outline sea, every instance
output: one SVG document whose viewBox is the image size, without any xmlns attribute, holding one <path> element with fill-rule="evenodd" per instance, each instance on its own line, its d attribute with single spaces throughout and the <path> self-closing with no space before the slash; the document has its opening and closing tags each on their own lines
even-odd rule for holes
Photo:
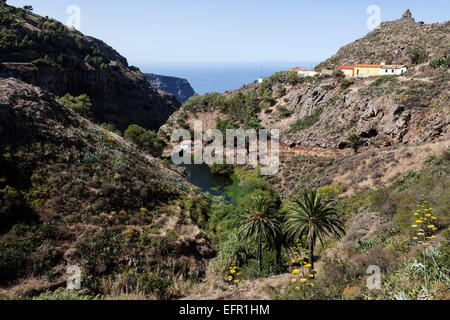
<svg viewBox="0 0 450 320">
<path fill-rule="evenodd" d="M 318 64 L 318 62 L 304 62 L 300 61 L 298 62 L 262 63 L 209 64 L 173 65 L 151 65 L 141 66 L 141 71 L 148 73 L 152 73 L 183 78 L 188 80 L 191 85 L 194 89 L 196 93 L 201 94 L 216 92 L 222 93 L 226 91 L 238 89 L 244 85 L 257 81 L 260 77 L 264 78 L 268 77 L 274 73 L 280 71 L 287 70 L 293 67 L 299 67 L 312 68 Z"/>
</svg>

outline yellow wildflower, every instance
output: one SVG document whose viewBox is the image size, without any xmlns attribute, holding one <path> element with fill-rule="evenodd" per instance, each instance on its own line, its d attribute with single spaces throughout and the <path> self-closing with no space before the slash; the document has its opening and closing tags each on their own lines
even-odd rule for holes
<svg viewBox="0 0 450 320">
<path fill-rule="evenodd" d="M 292 275 L 293 273 L 295 275 L 300 273 L 300 270 L 298 269 L 296 269 L 292 271 Z"/>
<path fill-rule="evenodd" d="M 429 224 L 428 229 L 433 229 L 436 227 L 434 225 L 430 225 Z"/>
<path fill-rule="evenodd" d="M 230 275 L 228 278 L 228 281 L 232 281 L 233 279 L 232 275 L 231 277 Z"/>
<path fill-rule="evenodd" d="M 295 290 L 298 291 L 300 290 L 300 287 L 295 287 Z"/>
<path fill-rule="evenodd" d="M 417 225 L 418 224 L 422 224 L 424 222 L 421 220 L 416 220 Z"/>
<path fill-rule="evenodd" d="M 229 272 L 232 274 L 235 274 L 236 272 L 237 271 L 233 269 Z"/>
<path fill-rule="evenodd" d="M 304 283 L 308 281 L 306 278 L 302 278 L 301 280 L 300 278 L 300 282 Z"/>
<path fill-rule="evenodd" d="M 297 282 L 297 279 L 292 279 L 291 281 L 293 284 Z"/>
<path fill-rule="evenodd" d="M 419 226 L 415 225 L 412 225 L 411 228 L 417 228 Z"/>
<path fill-rule="evenodd" d="M 313 266 L 311 264 L 307 264 L 306 263 L 305 268 L 310 268 Z"/>
</svg>

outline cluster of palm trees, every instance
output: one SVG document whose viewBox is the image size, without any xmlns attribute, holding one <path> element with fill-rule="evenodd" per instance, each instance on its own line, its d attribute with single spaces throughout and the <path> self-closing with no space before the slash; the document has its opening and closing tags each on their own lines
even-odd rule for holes
<svg viewBox="0 0 450 320">
<path fill-rule="evenodd" d="M 324 200 L 316 190 L 310 191 L 305 191 L 300 198 L 295 198 L 290 206 L 287 214 L 281 219 L 274 209 L 271 203 L 267 198 L 260 196 L 253 197 L 250 205 L 246 211 L 242 213 L 239 234 L 244 240 L 255 242 L 257 246 L 258 272 L 262 272 L 262 265 L 263 245 L 265 245 L 276 248 L 278 253 L 282 245 L 292 243 L 299 239 L 307 246 L 310 262 L 314 270 L 314 249 L 318 239 L 323 245 L 323 241 L 326 236 L 332 236 L 339 240 L 345 232 L 343 224 L 337 217 L 337 213 L 335 209 L 329 205 L 329 201 Z"/>
</svg>

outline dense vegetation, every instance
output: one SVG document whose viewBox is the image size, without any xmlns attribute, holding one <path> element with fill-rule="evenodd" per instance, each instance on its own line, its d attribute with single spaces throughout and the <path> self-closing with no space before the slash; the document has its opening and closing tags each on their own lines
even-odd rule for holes
<svg viewBox="0 0 450 320">
<path fill-rule="evenodd" d="M 63 24 L 53 19 L 46 17 L 42 17 L 32 14 L 30 8 L 17 8 L 5 5 L 3 1 L 0 5 L 0 53 L 4 52 L 6 53 L 14 51 L 22 53 L 26 62 L 32 62 L 37 65 L 72 67 L 76 67 L 86 62 L 93 66 L 106 68 L 109 63 L 100 49 L 94 45 L 88 43 L 81 37 L 71 37 L 72 43 L 66 43 L 67 40 L 68 30 Z M 30 52 L 45 52 L 45 55 L 26 61 L 25 56 L 31 56 Z M 32 25 L 39 30 L 35 30 L 25 27 L 27 23 Z"/>
<path fill-rule="evenodd" d="M 144 151 L 149 153 L 155 157 L 159 157 L 162 153 L 165 146 L 165 141 L 157 136 L 155 132 L 151 130 L 147 130 L 137 125 L 130 125 L 124 133 L 124 137 L 138 145 Z"/>
<path fill-rule="evenodd" d="M 260 126 L 259 121 L 256 116 L 260 109 L 261 99 L 255 92 L 251 91 L 247 94 L 241 93 L 236 93 L 229 97 L 226 97 L 218 93 L 209 93 L 202 96 L 200 95 L 195 95 L 188 100 L 184 105 L 185 109 L 193 112 L 200 111 L 219 110 L 229 114 L 231 119 L 240 123 L 245 128 L 259 128 Z"/>
</svg>

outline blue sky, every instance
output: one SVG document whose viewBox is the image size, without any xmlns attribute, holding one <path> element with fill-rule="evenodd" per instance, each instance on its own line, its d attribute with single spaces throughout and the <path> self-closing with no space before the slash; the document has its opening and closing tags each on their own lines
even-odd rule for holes
<svg viewBox="0 0 450 320">
<path fill-rule="evenodd" d="M 320 61 L 332 55 L 342 46 L 363 36 L 369 31 L 366 25 L 369 16 L 366 12 L 369 5 L 376 5 L 381 8 L 381 21 L 397 19 L 409 7 L 415 19 L 427 23 L 447 21 L 450 10 L 450 2 L 446 0 L 401 0 L 391 1 L 361 0 L 347 1 L 325 0 L 308 1 L 304 0 L 158 0 L 136 0 L 126 1 L 88 0 L 9 0 L 8 3 L 17 6 L 32 4 L 36 13 L 49 16 L 66 24 L 69 15 L 66 12 L 68 5 L 78 5 L 81 10 L 81 30 L 84 34 L 100 38 L 112 46 L 129 60 L 133 65 L 167 65 L 266 62 Z"/>
</svg>

